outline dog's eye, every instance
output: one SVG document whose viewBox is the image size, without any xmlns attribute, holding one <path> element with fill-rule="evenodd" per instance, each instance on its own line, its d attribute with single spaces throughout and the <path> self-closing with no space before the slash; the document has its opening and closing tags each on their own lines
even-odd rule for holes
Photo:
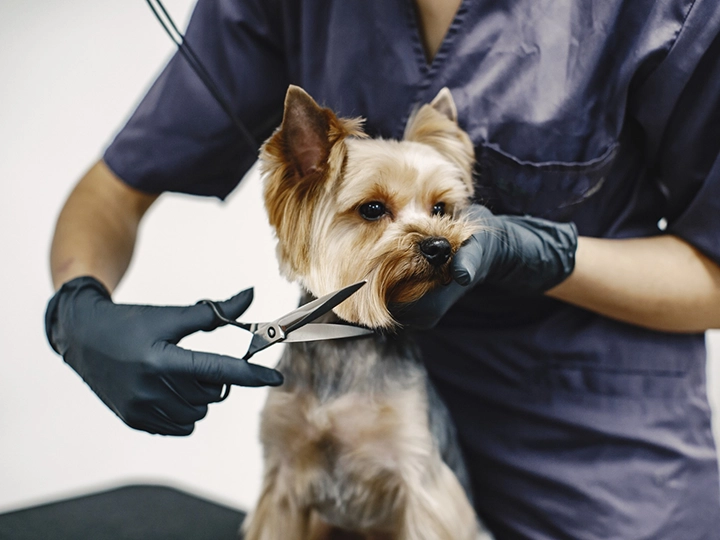
<svg viewBox="0 0 720 540">
<path fill-rule="evenodd" d="M 446 212 L 446 204 L 443 202 L 437 202 L 433 207 L 432 211 L 432 215 L 435 215 L 444 216 Z"/>
<path fill-rule="evenodd" d="M 387 210 L 384 204 L 380 202 L 376 201 L 371 201 L 373 202 L 366 203 L 360 206 L 359 209 L 360 214 L 365 220 L 372 221 L 378 220 L 386 214 Z"/>
</svg>

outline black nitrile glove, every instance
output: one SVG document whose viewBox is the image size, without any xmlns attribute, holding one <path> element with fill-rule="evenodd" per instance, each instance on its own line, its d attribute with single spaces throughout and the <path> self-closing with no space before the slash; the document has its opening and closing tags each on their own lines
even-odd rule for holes
<svg viewBox="0 0 720 540">
<path fill-rule="evenodd" d="M 457 300 L 473 287 L 481 283 L 491 286 L 497 290 L 507 291 L 509 296 L 529 296 L 541 294 L 565 280 L 573 272 L 577 245 L 577 229 L 573 223 L 558 223 L 538 218 L 515 216 L 496 216 L 484 206 L 474 205 L 468 211 L 470 219 L 480 224 L 482 228 L 468 239 L 456 253 L 451 263 L 453 280 L 449 285 L 437 287 L 415 302 L 393 308 L 392 313 L 402 325 L 428 329 L 435 325 Z"/>
<path fill-rule="evenodd" d="M 80 277 L 65 283 L 49 302 L 46 314 L 46 331 L 50 344 L 85 381 L 107 406 L 131 427 L 153 433 L 169 435 L 188 435 L 193 431 L 195 423 L 207 414 L 208 404 L 221 400 L 222 384 L 248 386 L 280 385 L 283 379 L 279 372 L 232 357 L 183 349 L 176 345 L 182 338 L 199 330 L 210 331 L 221 325 L 209 306 L 201 304 L 185 307 L 164 307 L 114 304 L 104 286 L 93 277 Z M 249 289 L 218 305 L 227 317 L 234 319 L 240 316 L 252 302 L 253 292 Z"/>
</svg>

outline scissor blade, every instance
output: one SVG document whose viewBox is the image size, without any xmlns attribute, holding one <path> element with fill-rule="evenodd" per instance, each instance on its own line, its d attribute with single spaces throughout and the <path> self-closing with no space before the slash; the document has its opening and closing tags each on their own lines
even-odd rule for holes
<svg viewBox="0 0 720 540">
<path fill-rule="evenodd" d="M 339 339 L 345 338 L 366 336 L 374 333 L 371 329 L 355 326 L 339 324 L 323 323 L 315 323 L 304 326 L 293 331 L 286 336 L 284 342 L 302 342 Z"/>
<path fill-rule="evenodd" d="M 362 281 L 343 288 L 339 290 L 307 303 L 276 321 L 285 331 L 288 334 L 309 323 L 324 314 L 328 312 L 345 300 L 366 284 L 366 281 Z"/>
<path fill-rule="evenodd" d="M 256 353 L 265 349 L 275 342 L 270 342 L 261 335 L 257 334 L 254 334 L 251 341 L 247 351 L 245 355 L 243 356 L 243 360 L 248 360 Z"/>
</svg>

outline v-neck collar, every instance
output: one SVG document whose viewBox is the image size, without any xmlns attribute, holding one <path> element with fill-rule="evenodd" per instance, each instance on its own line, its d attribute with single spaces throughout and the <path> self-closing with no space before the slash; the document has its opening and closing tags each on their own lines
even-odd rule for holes
<svg viewBox="0 0 720 540">
<path fill-rule="evenodd" d="M 429 75 L 437 71 L 452 51 L 456 42 L 456 36 L 461 28 L 468 10 L 468 2 L 471 0 L 462 0 L 441 42 L 440 46 L 431 60 L 429 62 L 426 48 L 422 38 L 422 31 L 420 27 L 419 14 L 415 0 L 405 0 L 406 4 L 406 11 L 408 22 L 408 28 L 416 62 L 420 71 L 424 75 Z"/>
</svg>

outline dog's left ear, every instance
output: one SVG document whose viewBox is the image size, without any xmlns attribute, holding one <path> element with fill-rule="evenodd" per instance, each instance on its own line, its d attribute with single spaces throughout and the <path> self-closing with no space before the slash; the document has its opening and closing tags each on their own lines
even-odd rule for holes
<svg viewBox="0 0 720 540">
<path fill-rule="evenodd" d="M 450 90 L 444 86 L 430 104 L 430 106 L 453 122 L 457 123 L 457 109 Z"/>
<path fill-rule="evenodd" d="M 408 120 L 403 139 L 429 145 L 459 166 L 470 177 L 474 161 L 474 149 L 471 141 L 468 136 L 459 126 L 457 120 L 457 109 L 449 89 L 443 88 L 431 102 L 419 108 Z"/>
</svg>

